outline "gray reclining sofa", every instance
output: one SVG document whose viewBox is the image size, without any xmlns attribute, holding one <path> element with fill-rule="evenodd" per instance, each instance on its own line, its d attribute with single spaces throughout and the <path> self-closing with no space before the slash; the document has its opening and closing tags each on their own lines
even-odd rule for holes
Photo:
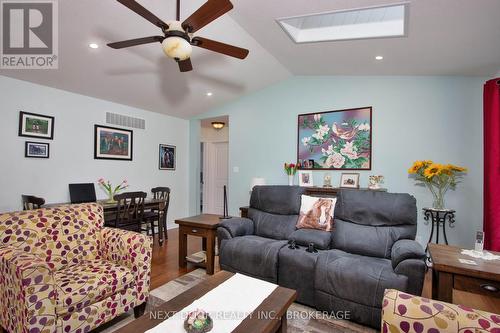
<svg viewBox="0 0 500 333">
<path fill-rule="evenodd" d="M 416 200 L 411 195 L 357 190 L 342 190 L 338 193 L 334 216 L 335 223 L 333 232 L 296 228 L 304 188 L 289 186 L 256 186 L 252 193 L 247 218 L 234 218 L 221 223 L 217 231 L 220 244 L 220 265 L 223 270 L 241 273 L 297 290 L 298 302 L 345 317 L 356 322 L 378 328 L 380 324 L 383 293 L 386 288 L 392 288 L 417 295 L 421 294 L 426 269 L 424 249 L 414 241 L 417 227 L 417 215 Z M 307 252 L 307 246 L 311 242 L 317 250 L 316 254 Z M 299 249 L 290 249 L 287 243 L 294 239 Z"/>
</svg>

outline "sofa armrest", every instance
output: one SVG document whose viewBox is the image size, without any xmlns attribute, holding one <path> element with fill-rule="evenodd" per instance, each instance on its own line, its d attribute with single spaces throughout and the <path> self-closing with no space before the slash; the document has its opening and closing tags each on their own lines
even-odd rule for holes
<svg viewBox="0 0 500 333">
<path fill-rule="evenodd" d="M 222 228 L 226 230 L 229 234 L 231 238 L 233 238 L 248 235 L 252 235 L 254 232 L 254 224 L 252 220 L 247 218 L 231 218 L 223 221 L 219 224 L 218 228 Z"/>
<path fill-rule="evenodd" d="M 382 323 L 381 332 L 457 332 L 495 332 L 500 330 L 500 315 L 494 314 L 472 309 L 462 306 L 423 298 L 392 289 L 387 289 L 384 294 L 382 309 Z"/>
<path fill-rule="evenodd" d="M 30 253 L 20 249 L 8 246 L 0 246 L 0 300 L 0 325 L 9 332 L 15 332 L 56 331 L 56 312 L 55 307 L 56 293 L 53 273 L 53 268 L 44 260 Z"/>
<path fill-rule="evenodd" d="M 146 301 L 149 295 L 152 252 L 152 238 L 136 232 L 104 227 L 101 231 L 102 239 L 102 243 L 100 246 L 100 254 L 103 259 L 114 262 L 129 268 L 134 275 L 138 293 L 137 298 L 138 300 L 137 305 Z"/>
<path fill-rule="evenodd" d="M 392 248 L 391 253 L 391 258 L 392 266 L 395 270 L 399 264 L 405 260 L 410 259 L 424 260 L 426 255 L 424 250 L 421 245 L 417 242 L 412 240 L 402 239 L 404 240 L 399 240 L 395 242 Z"/>
</svg>

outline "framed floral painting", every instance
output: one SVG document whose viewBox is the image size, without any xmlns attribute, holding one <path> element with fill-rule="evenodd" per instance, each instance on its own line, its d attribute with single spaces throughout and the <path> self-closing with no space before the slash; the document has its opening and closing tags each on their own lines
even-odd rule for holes
<svg viewBox="0 0 500 333">
<path fill-rule="evenodd" d="M 350 170 L 371 170 L 372 152 L 372 107 L 331 111 L 318 113 L 302 114 L 298 116 L 298 138 L 297 159 L 302 169 L 327 169 Z"/>
</svg>

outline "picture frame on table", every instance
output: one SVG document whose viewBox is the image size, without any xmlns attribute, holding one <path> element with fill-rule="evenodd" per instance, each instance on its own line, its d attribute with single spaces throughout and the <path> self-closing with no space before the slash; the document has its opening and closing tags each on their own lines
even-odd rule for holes
<svg viewBox="0 0 500 333">
<path fill-rule="evenodd" d="M 52 140 L 54 136 L 54 128 L 55 118 L 51 116 L 20 111 L 19 122 L 19 130 L 18 135 L 22 137 L 38 138 Z"/>
<path fill-rule="evenodd" d="M 172 145 L 164 144 L 160 144 L 159 147 L 159 169 L 162 170 L 168 170 L 175 171 L 176 169 L 176 146 Z"/>
<path fill-rule="evenodd" d="M 312 171 L 298 171 L 299 186 L 304 187 L 312 187 L 313 185 L 313 175 Z"/>
<path fill-rule="evenodd" d="M 48 159 L 50 155 L 50 148 L 49 143 L 39 142 L 31 142 L 27 141 L 25 144 L 25 157 L 28 158 L 43 158 Z"/>
<path fill-rule="evenodd" d="M 306 160 L 299 159 L 298 161 L 299 169 L 304 170 L 311 170 L 315 168 L 315 160 L 312 159 Z"/>
<path fill-rule="evenodd" d="M 133 161 L 133 131 L 125 129 L 98 125 L 94 125 L 94 159 L 116 160 Z"/>
<path fill-rule="evenodd" d="M 342 173 L 340 179 L 340 188 L 348 188 L 357 189 L 360 187 L 359 184 L 360 174 L 358 173 Z"/>
</svg>

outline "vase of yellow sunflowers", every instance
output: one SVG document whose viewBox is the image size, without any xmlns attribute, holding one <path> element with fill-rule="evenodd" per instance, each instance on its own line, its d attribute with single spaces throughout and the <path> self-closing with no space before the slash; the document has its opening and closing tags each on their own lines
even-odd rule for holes
<svg viewBox="0 0 500 333">
<path fill-rule="evenodd" d="M 441 164 L 428 160 L 421 161 L 416 161 L 408 171 L 409 174 L 415 177 L 417 184 L 426 186 L 429 189 L 433 196 L 433 209 L 445 209 L 445 204 L 444 200 L 446 192 L 450 189 L 454 190 L 461 179 L 467 171 L 467 169 L 463 167 L 451 164 Z"/>
</svg>

